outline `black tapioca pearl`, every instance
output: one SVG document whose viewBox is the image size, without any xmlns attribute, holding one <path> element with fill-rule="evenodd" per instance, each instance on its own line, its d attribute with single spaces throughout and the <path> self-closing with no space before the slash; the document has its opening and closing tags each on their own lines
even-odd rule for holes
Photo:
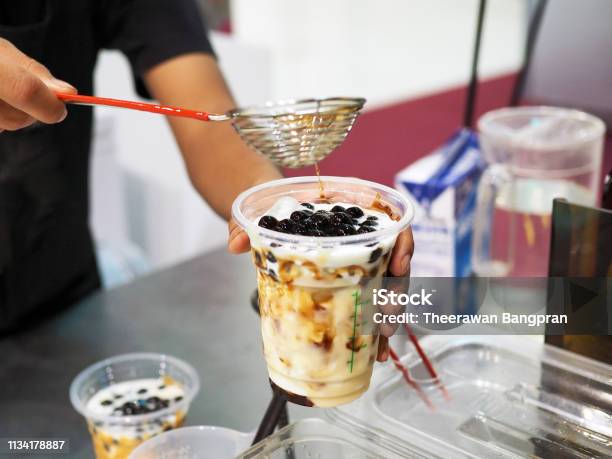
<svg viewBox="0 0 612 459">
<path fill-rule="evenodd" d="M 266 259 L 272 263 L 276 263 L 277 261 L 276 257 L 274 255 L 271 251 L 268 251 L 266 254 Z"/>
<path fill-rule="evenodd" d="M 296 224 L 294 229 L 293 234 L 302 235 L 308 235 L 309 231 L 309 229 L 306 225 L 302 224 Z"/>
<path fill-rule="evenodd" d="M 258 223 L 258 226 L 268 229 L 275 229 L 279 222 L 278 221 L 275 217 L 266 215 L 261 217 Z"/>
<path fill-rule="evenodd" d="M 367 215 L 366 221 L 377 221 L 378 219 L 378 217 L 374 215 L 369 215 L 368 217 Z"/>
<path fill-rule="evenodd" d="M 121 399 L 124 396 L 121 394 L 115 394 L 114 397 L 115 400 Z"/>
<path fill-rule="evenodd" d="M 317 229 L 312 229 L 314 230 L 310 230 L 309 235 L 315 237 L 324 237 L 325 235 L 326 234 L 322 231 Z"/>
<path fill-rule="evenodd" d="M 103 406 L 109 406 L 113 404 L 112 400 L 104 400 L 99 403 Z"/>
<path fill-rule="evenodd" d="M 268 270 L 268 274 L 274 281 L 278 281 L 278 278 L 275 272 L 271 269 Z"/>
<path fill-rule="evenodd" d="M 378 222 L 374 220 L 365 220 L 367 221 L 362 222 L 360 226 L 364 227 L 362 226 L 374 227 L 378 226 Z"/>
<path fill-rule="evenodd" d="M 161 385 L 157 388 L 160 390 L 161 390 L 165 389 L 166 385 L 164 384 Z"/>
<path fill-rule="evenodd" d="M 330 218 L 322 215 L 317 215 L 315 214 L 309 219 L 305 222 L 306 227 L 311 230 L 314 229 L 320 230 L 324 232 L 324 234 L 331 224 Z"/>
<path fill-rule="evenodd" d="M 380 257 L 382 253 L 382 248 L 379 247 L 372 251 L 369 258 L 368 263 L 373 263 L 377 261 Z"/>
<path fill-rule="evenodd" d="M 292 234 L 295 228 L 295 224 L 292 220 L 286 219 L 280 221 L 276 227 L 276 231 Z"/>
<path fill-rule="evenodd" d="M 356 234 L 356 230 L 355 229 L 352 225 L 346 224 L 342 224 L 340 227 L 345 234 L 346 235 L 352 235 Z"/>
<path fill-rule="evenodd" d="M 376 231 L 375 230 L 375 228 L 368 226 L 359 226 L 361 227 L 357 230 L 357 234 L 362 234 L 372 232 Z"/>
<path fill-rule="evenodd" d="M 363 216 L 364 214 L 362 209 L 358 207 L 354 206 L 346 209 L 346 213 L 350 215 L 351 217 L 355 218 L 359 218 Z"/>
<path fill-rule="evenodd" d="M 149 391 L 145 388 L 142 388 L 138 390 L 137 393 L 141 395 L 146 393 Z"/>
<path fill-rule="evenodd" d="M 175 397 L 174 401 L 176 402 L 180 402 L 183 398 L 183 396 L 178 396 L 176 397 Z"/>
<path fill-rule="evenodd" d="M 139 414 L 140 410 L 140 407 L 136 404 L 132 402 L 127 402 L 123 405 L 122 405 L 121 409 L 124 415 L 132 415 Z"/>
<path fill-rule="evenodd" d="M 291 213 L 290 218 L 293 221 L 298 222 L 302 222 L 306 220 L 310 215 L 304 211 L 295 211 Z"/>
<path fill-rule="evenodd" d="M 338 221 L 339 223 L 352 225 L 353 224 L 353 220 L 351 216 L 346 213 L 342 212 L 338 212 L 338 213 L 333 214 L 332 221 Z"/>
<path fill-rule="evenodd" d="M 333 207 L 332 206 L 331 212 L 334 213 L 341 212 L 345 212 L 345 208 L 343 206 L 337 205 Z"/>
<path fill-rule="evenodd" d="M 312 215 L 320 215 L 329 218 L 333 215 L 331 212 L 324 210 L 320 209 L 322 210 L 318 210 Z"/>
<path fill-rule="evenodd" d="M 311 210 L 314 210 L 314 205 L 310 203 L 304 203 L 306 202 L 302 203 L 301 202 L 301 206 L 305 207 Z"/>
</svg>

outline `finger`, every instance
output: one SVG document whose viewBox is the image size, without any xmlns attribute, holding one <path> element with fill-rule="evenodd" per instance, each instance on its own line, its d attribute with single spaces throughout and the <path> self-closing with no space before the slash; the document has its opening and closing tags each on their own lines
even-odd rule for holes
<svg viewBox="0 0 612 459">
<path fill-rule="evenodd" d="M 16 109 L 5 102 L 0 100 L 0 130 L 5 130 L 12 131 L 24 128 L 31 125 L 36 121 L 31 117 L 25 113 Z"/>
<path fill-rule="evenodd" d="M 388 342 L 388 338 L 380 335 L 379 340 L 378 350 L 377 357 L 377 361 L 381 362 L 385 362 L 388 359 L 389 355 L 388 349 L 389 347 Z"/>
<path fill-rule="evenodd" d="M 228 252 L 235 254 L 244 253 L 250 249 L 250 242 L 248 236 L 240 226 L 236 224 L 232 219 L 228 224 L 229 237 L 228 242 Z"/>
<path fill-rule="evenodd" d="M 4 56 L 9 61 L 18 66 L 22 67 L 27 71 L 32 73 L 45 83 L 49 87 L 53 90 L 56 91 L 68 93 L 75 93 L 78 91 L 73 86 L 66 82 L 55 78 L 45 66 L 23 53 L 10 42 L 7 40 L 0 38 L 0 55 Z"/>
<path fill-rule="evenodd" d="M 393 249 L 389 268 L 391 273 L 395 276 L 405 276 L 408 272 L 410 263 L 414 250 L 414 246 L 412 230 L 409 228 L 400 234 Z"/>
</svg>

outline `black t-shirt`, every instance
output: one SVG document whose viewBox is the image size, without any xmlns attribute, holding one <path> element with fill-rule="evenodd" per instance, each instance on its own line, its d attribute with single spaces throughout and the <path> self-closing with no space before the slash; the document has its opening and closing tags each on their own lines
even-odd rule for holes
<svg viewBox="0 0 612 459">
<path fill-rule="evenodd" d="M 88 174 L 92 119 L 91 107 L 68 106 L 69 114 L 65 121 L 56 125 L 36 124 L 21 131 L 0 133 L 0 333 L 37 320 L 73 303 L 100 285 L 88 223 Z M 140 94 L 147 96 L 140 77 L 153 66 L 177 55 L 192 52 L 212 53 L 198 9 L 192 0 L 27 0 L 0 2 L 0 36 L 10 41 L 23 52 L 48 67 L 54 76 L 72 84 L 83 94 L 91 94 L 93 90 L 93 73 L 97 55 L 101 49 L 118 49 L 125 53 L 131 64 Z"/>
</svg>

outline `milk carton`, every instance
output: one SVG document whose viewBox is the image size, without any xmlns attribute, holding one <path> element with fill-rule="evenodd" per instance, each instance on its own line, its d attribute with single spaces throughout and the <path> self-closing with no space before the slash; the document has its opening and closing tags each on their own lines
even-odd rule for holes
<svg viewBox="0 0 612 459">
<path fill-rule="evenodd" d="M 476 188 L 484 166 L 479 147 L 477 135 L 468 129 L 463 129 L 451 138 L 447 144 L 399 172 L 395 178 L 395 187 L 410 197 L 415 208 L 415 216 L 412 226 L 415 244 L 415 251 L 411 264 L 411 277 L 465 277 L 471 275 L 471 249 L 472 231 L 476 200 Z"/>
</svg>

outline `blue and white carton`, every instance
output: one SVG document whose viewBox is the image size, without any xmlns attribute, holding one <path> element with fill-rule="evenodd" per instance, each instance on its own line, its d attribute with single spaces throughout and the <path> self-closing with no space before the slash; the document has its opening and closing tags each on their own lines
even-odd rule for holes
<svg viewBox="0 0 612 459">
<path fill-rule="evenodd" d="M 415 216 L 412 224 L 415 246 L 415 251 L 411 263 L 411 277 L 466 277 L 471 275 L 471 251 L 472 231 L 475 212 L 477 185 L 484 168 L 484 164 L 480 151 L 477 135 L 472 130 L 462 129 L 443 146 L 399 172 L 395 178 L 395 187 L 410 198 L 415 208 Z"/>
</svg>

